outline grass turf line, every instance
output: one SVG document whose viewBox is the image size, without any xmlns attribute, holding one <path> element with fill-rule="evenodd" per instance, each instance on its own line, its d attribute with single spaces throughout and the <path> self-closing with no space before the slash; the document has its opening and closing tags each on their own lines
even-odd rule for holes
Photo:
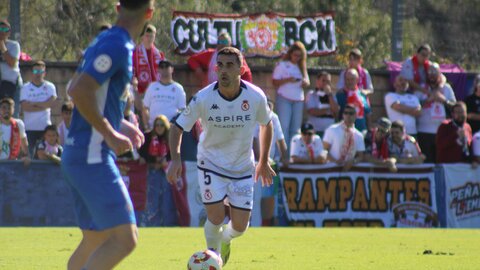
<svg viewBox="0 0 480 270">
<path fill-rule="evenodd" d="M 341 228 L 249 228 L 246 234 L 233 241 L 231 258 L 225 269 L 252 270 L 266 269 L 270 270 L 303 269 L 480 269 L 480 230 L 458 229 L 379 229 L 357 228 L 353 229 Z M 79 230 L 74 228 L 30 228 L 0 228 L 0 269 L 10 270 L 51 269 L 65 269 L 67 260 L 80 240 L 81 235 Z M 140 228 L 139 244 L 134 252 L 116 268 L 124 270 L 137 269 L 147 270 L 152 269 L 186 269 L 186 264 L 190 255 L 205 248 L 202 228 Z"/>
</svg>

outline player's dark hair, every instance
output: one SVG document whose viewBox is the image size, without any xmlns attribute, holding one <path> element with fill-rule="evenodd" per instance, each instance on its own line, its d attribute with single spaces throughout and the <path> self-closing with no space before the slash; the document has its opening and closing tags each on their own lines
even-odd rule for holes
<svg viewBox="0 0 480 270">
<path fill-rule="evenodd" d="M 63 103 L 61 108 L 61 112 L 68 111 L 72 111 L 73 109 L 73 103 L 69 101 L 68 101 L 64 103 Z"/>
<path fill-rule="evenodd" d="M 317 78 L 320 78 L 324 76 L 327 76 L 331 75 L 329 72 L 325 71 L 321 71 L 317 76 Z"/>
<path fill-rule="evenodd" d="M 350 104 L 346 104 L 344 110 L 344 112 L 347 108 L 352 110 L 356 112 L 356 107 L 354 105 Z"/>
<path fill-rule="evenodd" d="M 224 47 L 219 51 L 217 55 L 217 60 L 219 55 L 235 55 L 237 60 L 241 67 L 243 64 L 243 57 L 241 52 L 237 48 L 231 47 Z"/>
<path fill-rule="evenodd" d="M 150 3 L 151 0 L 120 0 L 119 2 L 121 7 L 123 7 L 130 10 L 137 10 L 146 6 Z"/>
<path fill-rule="evenodd" d="M 46 67 L 46 63 L 44 61 L 38 60 L 33 63 L 33 67 Z"/>
</svg>

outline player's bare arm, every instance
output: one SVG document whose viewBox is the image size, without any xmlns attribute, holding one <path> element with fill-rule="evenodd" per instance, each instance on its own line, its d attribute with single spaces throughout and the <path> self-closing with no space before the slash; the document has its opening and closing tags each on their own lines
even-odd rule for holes
<svg viewBox="0 0 480 270">
<path fill-rule="evenodd" d="M 169 134 L 169 143 L 171 158 L 171 163 L 167 171 L 167 179 L 170 184 L 176 183 L 177 179 L 181 177 L 182 170 L 182 166 L 180 154 L 180 149 L 182 137 L 183 130 L 181 130 L 177 125 L 172 125 Z"/>
<path fill-rule="evenodd" d="M 257 181 L 260 176 L 262 180 L 262 186 L 270 186 L 273 182 L 273 178 L 276 174 L 269 164 L 268 160 L 271 146 L 271 142 L 273 137 L 273 126 L 271 120 L 266 126 L 260 125 L 260 154 L 259 161 L 256 167 L 255 174 L 255 181 Z"/>
<path fill-rule="evenodd" d="M 108 146 L 118 155 L 126 152 L 132 150 L 132 143 L 128 137 L 114 130 L 108 120 L 102 116 L 98 108 L 97 101 L 95 93 L 100 87 L 94 78 L 85 73 L 81 73 L 73 79 L 69 89 L 68 90 L 69 95 L 71 96 L 76 107 L 79 112 L 89 124 L 99 132 L 103 137 Z"/>
</svg>

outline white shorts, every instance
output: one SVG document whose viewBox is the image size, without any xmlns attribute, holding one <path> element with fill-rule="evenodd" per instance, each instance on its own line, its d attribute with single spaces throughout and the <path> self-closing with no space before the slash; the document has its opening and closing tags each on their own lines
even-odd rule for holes
<svg viewBox="0 0 480 270">
<path fill-rule="evenodd" d="M 253 176 L 244 179 L 234 180 L 225 176 L 221 176 L 212 171 L 198 168 L 198 182 L 203 203 L 207 205 L 221 202 L 228 197 L 228 200 L 231 207 L 250 211 L 253 207 L 253 199 L 254 181 Z"/>
</svg>

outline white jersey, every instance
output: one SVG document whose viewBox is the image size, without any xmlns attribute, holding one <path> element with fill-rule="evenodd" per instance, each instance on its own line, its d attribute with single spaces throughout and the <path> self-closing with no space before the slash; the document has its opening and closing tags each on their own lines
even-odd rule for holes
<svg viewBox="0 0 480 270">
<path fill-rule="evenodd" d="M 43 85 L 37 86 L 30 82 L 24 85 L 21 89 L 20 102 L 24 101 L 33 102 L 42 102 L 46 101 L 53 96 L 53 97 L 57 97 L 55 85 L 48 81 L 44 81 Z M 43 131 L 45 127 L 52 124 L 51 119 L 51 108 L 46 109 L 41 111 L 30 112 L 24 111 L 24 121 L 25 127 L 27 131 Z"/>
<path fill-rule="evenodd" d="M 475 133 L 472 140 L 472 145 L 473 155 L 476 157 L 480 157 L 480 131 L 476 133 Z"/>
<path fill-rule="evenodd" d="M 290 154 L 291 157 L 295 156 L 300 158 L 309 159 L 310 159 L 309 148 L 309 147 L 302 138 L 302 134 L 296 134 L 292 139 L 291 143 Z M 310 144 L 313 153 L 312 153 L 314 158 L 316 158 L 322 155 L 323 150 L 323 146 L 322 139 L 317 135 L 313 135 L 312 140 Z"/>
<path fill-rule="evenodd" d="M 332 157 L 336 159 L 339 159 L 341 155 L 341 150 L 344 144 L 344 134 L 345 136 L 344 125 L 342 121 L 329 127 L 325 132 L 323 139 L 323 141 L 328 143 L 330 146 L 329 152 Z M 355 153 L 351 153 L 354 157 L 357 152 L 364 152 L 365 150 L 364 138 L 361 132 L 356 129 L 353 126 L 352 130 L 354 134 L 354 145 L 351 150 L 356 152 Z"/>
<path fill-rule="evenodd" d="M 6 125 L 2 123 L 0 125 L 0 156 L 0 160 L 4 160 L 9 158 L 10 154 L 11 129 L 11 125 Z M 27 137 L 25 130 L 24 122 L 20 119 L 15 119 L 15 120 L 17 124 L 21 140 Z"/>
<path fill-rule="evenodd" d="M 385 99 L 385 104 L 388 117 L 392 122 L 399 120 L 403 122 L 405 126 L 406 132 L 407 134 L 412 135 L 417 134 L 416 122 L 416 118 L 411 115 L 402 113 L 392 108 L 392 105 L 397 103 L 406 106 L 413 108 L 416 108 L 420 106 L 420 102 L 417 96 L 408 93 L 402 94 L 392 92 L 387 94 L 384 99 Z"/>
<path fill-rule="evenodd" d="M 272 112 L 271 114 L 272 118 L 271 117 L 273 128 L 273 134 L 272 141 L 271 145 L 270 158 L 278 161 L 280 157 L 280 153 L 278 148 L 277 150 L 277 142 L 284 139 L 284 135 L 280 123 L 278 116 L 276 113 Z M 259 132 L 260 130 L 259 125 L 256 125 L 254 136 L 255 138 L 259 138 Z M 278 158 L 276 158 L 276 154 L 278 151 Z"/>
<path fill-rule="evenodd" d="M 196 120 L 200 119 L 203 130 L 200 136 L 198 147 L 197 162 L 200 169 L 214 173 L 221 176 L 233 179 L 243 179 L 251 177 L 254 167 L 254 158 L 252 148 L 253 137 L 256 124 L 267 125 L 271 119 L 271 114 L 264 91 L 254 85 L 242 80 L 239 95 L 233 99 L 227 99 L 220 94 L 217 83 L 210 84 L 193 96 L 187 107 L 174 122 L 185 131 L 190 131 Z"/>
<path fill-rule="evenodd" d="M 420 91 L 416 91 L 415 94 L 419 99 L 422 104 L 422 111 L 421 115 L 417 119 L 417 132 L 423 133 L 436 134 L 438 128 L 445 119 L 446 119 L 447 115 L 444 104 L 437 102 L 426 102 L 429 96 Z M 446 84 L 441 88 L 441 92 L 449 102 L 456 102 L 456 98 L 452 88 L 448 83 L 444 83 Z"/>
<path fill-rule="evenodd" d="M 152 82 L 148 87 L 146 91 L 145 95 L 143 99 L 144 106 L 148 108 L 150 112 L 149 123 L 150 126 L 153 127 L 153 123 L 155 118 L 159 115 L 163 114 L 170 120 L 181 110 L 185 108 L 186 104 L 186 95 L 183 86 L 176 82 L 171 83 L 166 85 L 159 82 Z"/>
</svg>

